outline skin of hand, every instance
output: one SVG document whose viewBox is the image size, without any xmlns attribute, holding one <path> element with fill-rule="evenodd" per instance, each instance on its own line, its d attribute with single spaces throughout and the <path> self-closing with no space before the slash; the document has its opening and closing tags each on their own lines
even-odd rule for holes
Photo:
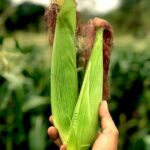
<svg viewBox="0 0 150 150">
<path fill-rule="evenodd" d="M 97 138 L 94 143 L 92 147 L 92 150 L 117 150 L 118 140 L 118 136 L 119 134 L 117 129 L 113 121 L 108 109 L 108 105 L 106 100 L 103 100 L 100 106 L 99 110 L 99 114 L 101 126 L 102 131 L 99 133 Z M 52 126 L 48 128 L 48 134 L 50 138 L 54 141 L 54 143 L 60 147 L 60 150 L 66 150 L 66 146 L 64 144 L 63 146 L 59 137 L 59 135 L 56 128 L 53 126 Z M 49 119 L 52 124 L 53 124 L 52 117 L 51 115 Z"/>
</svg>

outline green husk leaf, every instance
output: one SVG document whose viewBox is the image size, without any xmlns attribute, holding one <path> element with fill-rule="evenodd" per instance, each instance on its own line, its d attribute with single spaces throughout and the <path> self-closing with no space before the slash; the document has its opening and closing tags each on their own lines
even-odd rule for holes
<svg viewBox="0 0 150 150">
<path fill-rule="evenodd" d="M 102 42 L 103 36 L 103 29 L 99 29 L 96 34 L 96 38 L 94 44 L 94 46 L 92 52 L 85 75 L 81 90 L 79 96 L 71 124 L 70 131 L 70 135 L 69 139 L 67 143 L 67 149 L 72 150 L 88 150 L 90 146 L 91 146 L 97 135 L 99 126 L 98 113 L 99 106 L 102 99 L 103 79 L 103 59 L 102 46 L 103 40 Z M 74 138 L 78 141 L 74 143 L 72 143 L 72 138 L 74 142 Z M 77 144 L 79 145 L 75 145 L 75 143 Z"/>
<path fill-rule="evenodd" d="M 77 78 L 76 57 L 76 50 L 75 39 L 76 15 L 76 7 L 74 1 L 66 0 L 64 2 L 64 7 L 62 7 L 59 13 L 58 13 L 56 25 L 54 41 L 53 46 L 52 60 L 51 67 L 51 103 L 53 118 L 55 126 L 58 130 L 61 137 L 63 143 L 66 143 L 67 139 L 67 136 L 76 103 L 78 95 L 78 83 Z M 69 7 L 72 6 L 74 7 Z"/>
</svg>

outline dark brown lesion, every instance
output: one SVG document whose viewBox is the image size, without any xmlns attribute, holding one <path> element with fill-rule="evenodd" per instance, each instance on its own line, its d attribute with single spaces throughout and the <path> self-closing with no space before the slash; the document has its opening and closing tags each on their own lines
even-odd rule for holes
<svg viewBox="0 0 150 150">
<path fill-rule="evenodd" d="M 112 27 L 107 21 L 100 18 L 98 18 L 90 19 L 87 24 L 82 24 L 80 20 L 80 15 L 77 11 L 77 21 L 76 40 L 77 42 L 76 43 L 78 51 L 77 53 L 78 57 L 76 58 L 78 58 L 77 62 L 79 67 L 83 67 L 85 69 L 87 65 L 91 52 L 93 45 L 97 29 L 99 28 L 103 28 L 104 29 L 103 36 L 103 71 L 104 69 L 103 78 L 103 99 L 107 100 L 109 96 L 109 89 L 108 74 L 109 70 L 110 56 L 113 43 L 113 32 Z M 45 14 L 46 21 L 49 29 L 50 34 L 49 37 L 50 45 L 53 45 L 53 42 L 55 30 L 57 15 L 60 9 L 58 5 L 56 4 L 51 4 Z"/>
</svg>

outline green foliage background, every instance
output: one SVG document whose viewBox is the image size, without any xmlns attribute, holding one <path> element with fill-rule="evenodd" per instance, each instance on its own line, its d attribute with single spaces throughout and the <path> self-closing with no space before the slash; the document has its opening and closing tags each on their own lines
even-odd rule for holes
<svg viewBox="0 0 150 150">
<path fill-rule="evenodd" d="M 37 150 L 57 149 L 55 145 L 50 141 L 47 135 L 47 129 L 49 125 L 48 118 L 51 112 L 50 107 L 50 67 L 51 49 L 48 42 L 48 34 L 43 16 L 45 8 L 38 5 L 34 5 L 29 3 L 16 7 L 12 6 L 10 0 L 1 0 L 0 5 L 0 89 L 0 150 L 26 149 Z M 120 136 L 118 150 L 149 150 L 150 144 L 150 62 L 150 45 L 149 41 L 150 31 L 150 23 L 149 19 L 150 11 L 148 8 L 150 4 L 150 0 L 122 0 L 122 4 L 120 8 L 106 15 L 99 15 L 99 16 L 107 19 L 114 27 L 114 38 L 115 36 L 114 47 L 112 52 L 110 72 L 111 100 L 109 100 L 109 105 L 112 116 L 119 130 Z M 92 15 L 90 13 L 86 16 L 82 13 L 84 19 Z M 21 25 L 22 17 L 24 21 L 24 25 Z M 23 10 L 25 10 L 24 13 L 18 13 Z M 35 9 L 29 9 L 30 7 Z"/>
</svg>

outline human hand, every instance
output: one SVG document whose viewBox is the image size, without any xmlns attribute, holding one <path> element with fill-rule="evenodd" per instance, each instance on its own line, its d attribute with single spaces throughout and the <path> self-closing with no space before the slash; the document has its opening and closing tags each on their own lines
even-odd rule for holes
<svg viewBox="0 0 150 150">
<path fill-rule="evenodd" d="M 99 110 L 99 114 L 101 122 L 101 127 L 102 131 L 99 134 L 92 147 L 92 150 L 117 150 L 118 140 L 118 131 L 113 121 L 109 112 L 108 107 L 107 101 L 103 100 L 101 104 Z M 66 150 L 66 146 L 62 144 L 61 139 L 60 141 L 59 135 L 56 128 L 53 126 L 48 128 L 48 134 L 50 138 L 54 141 L 54 143 L 60 147 L 60 150 Z M 51 115 L 49 119 L 52 124 L 53 124 L 52 117 Z"/>
<path fill-rule="evenodd" d="M 92 150 L 117 150 L 118 140 L 118 131 L 115 125 L 109 112 L 108 107 L 107 101 L 103 100 L 105 101 L 102 101 L 99 111 L 99 113 L 102 131 L 99 134 L 93 145 Z"/>
</svg>

